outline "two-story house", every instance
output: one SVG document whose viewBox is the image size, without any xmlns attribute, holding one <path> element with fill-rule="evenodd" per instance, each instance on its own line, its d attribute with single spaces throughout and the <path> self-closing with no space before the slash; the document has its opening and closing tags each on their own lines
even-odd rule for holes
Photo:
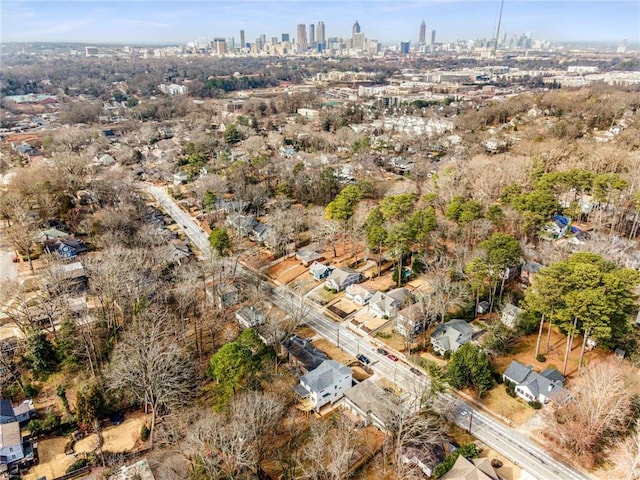
<svg viewBox="0 0 640 480">
<path fill-rule="evenodd" d="M 362 274 L 355 270 L 345 267 L 339 267 L 334 269 L 328 277 L 325 283 L 326 287 L 331 290 L 335 290 L 338 292 L 345 290 L 350 285 L 358 283 L 362 280 Z"/>
<path fill-rule="evenodd" d="M 349 300 L 358 305 L 363 306 L 367 304 L 373 296 L 373 292 L 367 288 L 357 284 L 354 284 L 347 287 L 345 291 L 345 295 Z"/>
<path fill-rule="evenodd" d="M 381 318 L 387 318 L 391 319 L 396 317 L 398 311 L 407 306 L 413 301 L 414 296 L 410 291 L 403 287 L 400 287 L 385 293 L 379 291 L 374 294 L 369 303 L 369 308 L 372 315 Z"/>
<path fill-rule="evenodd" d="M 469 342 L 472 338 L 475 331 L 466 321 L 459 319 L 454 319 L 439 325 L 434 331 L 431 336 L 431 343 L 435 352 L 443 354 L 449 351 L 453 353 L 461 346 Z"/>
<path fill-rule="evenodd" d="M 344 394 L 352 385 L 352 373 L 350 368 L 340 364 L 334 360 L 325 360 L 315 369 L 300 377 L 300 383 L 295 388 L 295 392 L 303 399 L 307 400 L 316 412 L 319 412 L 320 408 L 329 403 L 333 403 L 342 398 Z"/>
</svg>

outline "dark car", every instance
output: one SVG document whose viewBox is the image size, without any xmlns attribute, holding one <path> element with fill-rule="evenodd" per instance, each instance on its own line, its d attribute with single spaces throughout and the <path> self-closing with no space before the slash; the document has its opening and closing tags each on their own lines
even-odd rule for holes
<svg viewBox="0 0 640 480">
<path fill-rule="evenodd" d="M 391 360 L 395 362 L 397 362 L 398 361 L 398 357 L 394 356 L 396 355 L 391 354 L 387 354 L 387 357 Z"/>
<path fill-rule="evenodd" d="M 423 375 L 421 371 L 416 368 L 412 367 L 410 368 L 410 372 L 414 374 L 414 375 L 421 376 Z"/>
<path fill-rule="evenodd" d="M 362 363 L 367 365 L 371 363 L 370 359 L 364 355 L 363 354 L 359 354 L 355 357 Z"/>
<path fill-rule="evenodd" d="M 377 348 L 376 350 L 379 354 L 384 355 L 388 355 L 388 352 L 383 348 Z"/>
<path fill-rule="evenodd" d="M 123 423 L 125 419 L 124 414 L 120 413 L 121 412 L 117 412 L 115 413 L 114 413 L 109 416 L 109 420 L 112 425 L 119 425 Z"/>
</svg>

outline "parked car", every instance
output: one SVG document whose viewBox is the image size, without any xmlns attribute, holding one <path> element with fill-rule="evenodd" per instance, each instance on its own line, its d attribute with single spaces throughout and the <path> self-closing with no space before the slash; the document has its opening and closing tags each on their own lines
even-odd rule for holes
<svg viewBox="0 0 640 480">
<path fill-rule="evenodd" d="M 394 356 L 396 355 L 391 354 L 387 354 L 387 357 L 391 360 L 395 362 L 397 362 L 398 361 L 398 357 Z"/>
<path fill-rule="evenodd" d="M 377 348 L 376 351 L 382 355 L 388 355 L 388 352 L 383 348 Z"/>
<path fill-rule="evenodd" d="M 419 376 L 423 376 L 422 372 L 416 368 L 412 367 L 410 368 L 410 372 L 414 374 L 415 375 Z"/>
<path fill-rule="evenodd" d="M 359 361 L 366 365 L 370 364 L 371 362 L 369 358 L 362 354 L 358 354 L 356 357 Z"/>
</svg>

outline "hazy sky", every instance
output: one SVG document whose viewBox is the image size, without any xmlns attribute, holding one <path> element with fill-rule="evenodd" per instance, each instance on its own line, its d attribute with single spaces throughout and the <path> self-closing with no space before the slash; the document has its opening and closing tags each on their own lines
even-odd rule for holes
<svg viewBox="0 0 640 480">
<path fill-rule="evenodd" d="M 234 37 L 238 43 L 240 28 L 245 30 L 247 43 L 264 33 L 269 38 L 285 33 L 295 36 L 297 24 L 325 22 L 327 36 L 350 37 L 353 22 L 357 19 L 367 38 L 387 42 L 406 40 L 417 41 L 421 19 L 426 21 L 427 31 L 436 30 L 436 41 L 491 37 L 497 22 L 500 0 L 459 1 L 455 0 L 411 1 L 376 0 L 362 1 L 263 0 L 243 1 L 211 0 L 189 1 L 146 0 L 130 1 L 36 1 L 28 0 L 18 1 L 2 0 L 0 6 L 1 23 L 0 42 L 64 41 L 130 43 L 182 43 L 200 38 Z M 567 0 L 505 0 L 501 30 L 509 35 L 531 32 L 533 38 L 555 41 L 606 41 L 619 42 L 625 39 L 634 42 L 640 41 L 640 0 L 611 0 L 589 1 Z"/>
</svg>

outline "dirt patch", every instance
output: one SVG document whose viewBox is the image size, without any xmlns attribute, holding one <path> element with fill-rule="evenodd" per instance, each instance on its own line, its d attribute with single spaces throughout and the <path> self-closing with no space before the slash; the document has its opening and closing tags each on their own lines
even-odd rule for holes
<svg viewBox="0 0 640 480">
<path fill-rule="evenodd" d="M 369 280 L 362 285 L 364 287 L 370 289 L 374 291 L 386 291 L 391 288 L 395 286 L 395 282 L 393 281 L 391 272 L 387 272 L 389 273 L 384 274 L 379 277 Z"/>
<path fill-rule="evenodd" d="M 325 339 L 318 339 L 313 341 L 312 340 L 312 345 L 317 348 L 323 351 L 331 358 L 337 361 L 342 364 L 347 365 L 352 362 L 356 360 L 356 359 L 345 352 L 340 348 Z"/>
<path fill-rule="evenodd" d="M 375 338 L 380 342 L 399 352 L 403 352 L 405 348 L 405 343 L 403 337 L 393 332 L 391 326 L 388 326 L 383 329 L 379 331 L 375 334 Z"/>
<path fill-rule="evenodd" d="M 282 261 L 270 268 L 266 272 L 269 277 L 282 284 L 285 285 L 296 279 L 298 277 L 307 272 L 307 268 L 300 264 L 298 260 L 294 258 L 289 258 Z"/>
<path fill-rule="evenodd" d="M 117 453 L 130 451 L 134 449 L 139 439 L 142 426 L 146 423 L 150 424 L 152 416 L 139 413 L 127 415 L 127 417 L 121 425 L 107 427 L 103 432 L 104 443 L 102 449 L 106 451 Z"/>
<path fill-rule="evenodd" d="M 391 320 L 387 319 L 374 317 L 369 319 L 363 324 L 362 328 L 365 332 L 370 333 L 380 328 Z M 391 330 L 390 326 L 387 330 Z"/>
<path fill-rule="evenodd" d="M 93 452 L 97 448 L 98 444 L 98 438 L 96 434 L 91 434 L 77 441 L 74 445 L 74 451 L 76 454 Z"/>
<path fill-rule="evenodd" d="M 24 480 L 35 480 L 44 477 L 53 479 L 63 475 L 69 466 L 77 460 L 76 456 L 72 455 L 65 455 L 64 449 L 68 441 L 67 437 L 55 437 L 38 441 L 39 464 L 32 467 L 24 477 Z"/>
<path fill-rule="evenodd" d="M 362 367 L 358 365 L 354 365 L 351 367 L 352 371 L 352 375 L 354 379 L 361 382 L 369 378 L 370 378 L 371 375 L 362 368 Z"/>
<path fill-rule="evenodd" d="M 344 318 L 356 311 L 359 307 L 348 300 L 344 298 L 339 299 L 339 300 L 328 307 L 330 310 L 341 318 Z"/>
</svg>

